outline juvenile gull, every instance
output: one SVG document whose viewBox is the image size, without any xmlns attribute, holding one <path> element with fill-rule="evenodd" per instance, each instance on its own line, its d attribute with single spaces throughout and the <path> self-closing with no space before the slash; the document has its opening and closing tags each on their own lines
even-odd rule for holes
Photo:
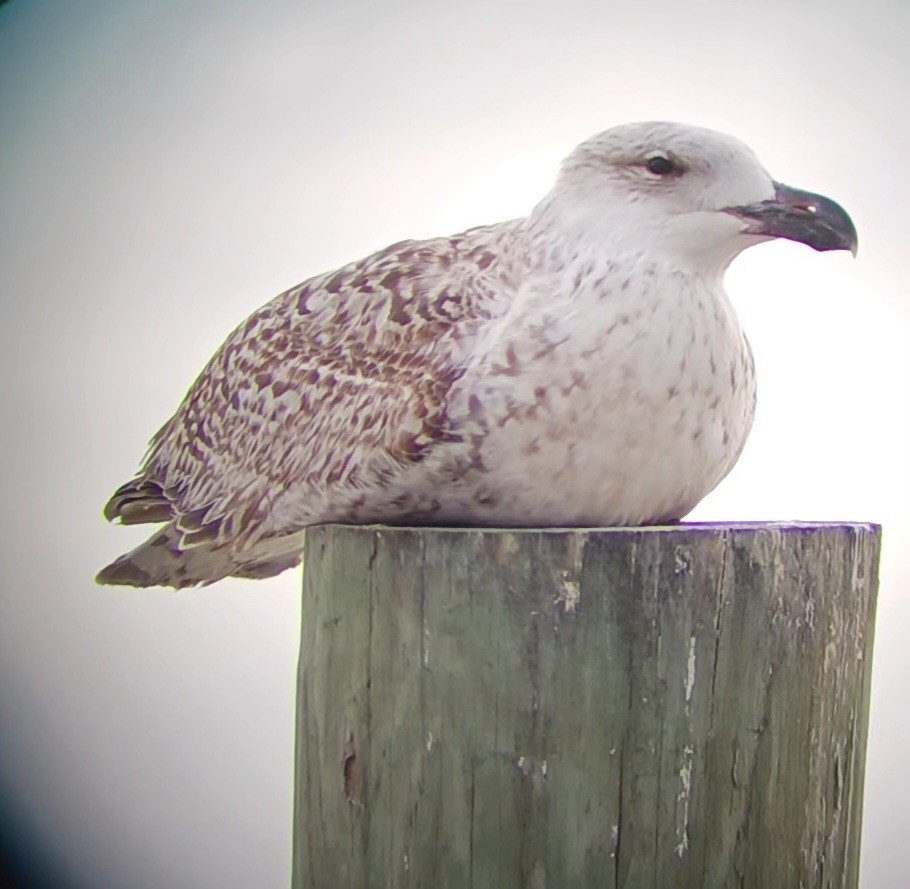
<svg viewBox="0 0 910 889">
<path fill-rule="evenodd" d="M 298 563 L 306 526 L 324 522 L 529 526 L 602 526 L 669 522 L 683 517 L 728 473 L 740 454 L 752 423 L 756 395 L 751 352 L 721 282 L 727 266 L 744 248 L 781 236 L 821 250 L 856 249 L 856 233 L 848 214 L 832 200 L 775 183 L 748 147 L 724 134 L 672 123 L 636 123 L 613 128 L 582 143 L 565 159 L 554 188 L 527 217 L 424 241 L 405 241 L 288 290 L 260 309 L 230 335 L 192 386 L 177 412 L 154 437 L 142 471 L 113 494 L 104 515 L 125 523 L 167 522 L 145 543 L 101 571 L 99 583 L 178 587 L 210 583 L 227 576 L 266 578 Z"/>
</svg>

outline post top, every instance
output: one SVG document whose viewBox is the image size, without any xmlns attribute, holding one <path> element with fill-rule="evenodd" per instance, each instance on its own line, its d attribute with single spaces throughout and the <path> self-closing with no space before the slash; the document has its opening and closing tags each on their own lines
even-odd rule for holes
<svg viewBox="0 0 910 889">
<path fill-rule="evenodd" d="M 503 527 L 481 526 L 438 526 L 388 525 L 384 524 L 358 525 L 329 524 L 312 527 L 358 530 L 367 531 L 452 534 L 560 534 L 613 535 L 645 534 L 670 535 L 693 532 L 714 535 L 730 532 L 748 533 L 765 532 L 807 534 L 849 531 L 879 535 L 882 529 L 879 523 L 856 521 L 812 521 L 790 520 L 781 521 L 683 522 L 671 525 L 626 526 L 608 527 Z"/>
</svg>

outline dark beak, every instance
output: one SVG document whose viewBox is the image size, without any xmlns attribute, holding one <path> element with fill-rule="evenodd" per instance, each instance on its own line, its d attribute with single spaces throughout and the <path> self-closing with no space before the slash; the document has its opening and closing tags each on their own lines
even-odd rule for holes
<svg viewBox="0 0 910 889">
<path fill-rule="evenodd" d="M 822 196 L 775 183 L 775 195 L 772 199 L 753 204 L 728 208 L 728 212 L 750 223 L 747 233 L 783 238 L 803 243 L 819 251 L 837 250 L 841 249 L 850 250 L 855 257 L 857 250 L 857 233 L 852 221 L 844 209 L 834 201 Z"/>
</svg>

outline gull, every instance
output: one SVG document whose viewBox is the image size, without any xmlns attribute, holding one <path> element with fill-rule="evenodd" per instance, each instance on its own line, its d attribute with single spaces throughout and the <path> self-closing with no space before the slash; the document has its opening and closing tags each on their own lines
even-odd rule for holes
<svg viewBox="0 0 910 889">
<path fill-rule="evenodd" d="M 723 479 L 737 461 L 752 425 L 756 394 L 752 353 L 722 283 L 726 267 L 746 248 L 779 237 L 820 250 L 856 250 L 857 234 L 848 214 L 834 200 L 774 182 L 750 148 L 728 135 L 678 123 L 648 122 L 617 126 L 584 141 L 564 160 L 554 186 L 527 217 L 422 241 L 404 241 L 289 289 L 258 310 L 229 335 L 189 390 L 175 414 L 153 438 L 140 473 L 116 491 L 103 512 L 124 524 L 165 523 L 150 539 L 99 572 L 98 583 L 182 588 L 228 577 L 270 577 L 299 563 L 306 527 L 321 523 L 540 527 L 660 524 L 678 521 Z"/>
</svg>

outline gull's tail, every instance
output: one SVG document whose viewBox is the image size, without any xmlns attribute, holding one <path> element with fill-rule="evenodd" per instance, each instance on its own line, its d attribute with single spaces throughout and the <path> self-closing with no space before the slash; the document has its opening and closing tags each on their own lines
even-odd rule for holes
<svg viewBox="0 0 910 889">
<path fill-rule="evenodd" d="M 287 551 L 287 541 L 282 551 L 266 545 L 245 555 L 241 562 L 231 551 L 230 547 L 205 544 L 181 549 L 181 534 L 172 522 L 156 533 L 148 540 L 101 570 L 95 579 L 98 584 L 143 587 L 163 586 L 177 589 L 210 584 L 229 576 L 258 579 L 273 576 L 298 564 L 300 560 L 300 548 Z"/>
</svg>

